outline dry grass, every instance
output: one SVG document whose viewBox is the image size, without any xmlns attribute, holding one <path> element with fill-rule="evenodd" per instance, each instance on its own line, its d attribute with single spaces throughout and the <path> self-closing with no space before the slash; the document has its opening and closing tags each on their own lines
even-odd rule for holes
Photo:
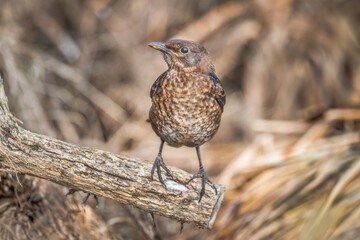
<svg viewBox="0 0 360 240">
<path fill-rule="evenodd" d="M 149 41 L 164 41 L 175 36 L 202 42 L 210 51 L 219 76 L 224 83 L 228 99 L 221 128 L 213 141 L 203 147 L 205 165 L 215 182 L 225 184 L 228 189 L 223 208 L 213 231 L 198 230 L 186 225 L 182 235 L 178 234 L 179 224 L 162 218 L 156 219 L 157 229 L 153 229 L 149 215 L 123 208 L 110 200 L 100 199 L 99 208 L 96 212 L 107 223 L 106 230 L 114 239 L 169 239 L 329 239 L 356 239 L 359 233 L 359 173 L 360 39 L 359 23 L 360 5 L 357 0 L 335 1 L 306 0 L 246 1 L 127 1 L 113 0 L 104 2 L 99 0 L 79 1 L 40 1 L 0 0 L 0 72 L 5 80 L 11 109 L 26 127 L 34 131 L 75 143 L 128 154 L 151 160 L 156 155 L 159 141 L 146 121 L 150 104 L 149 91 L 151 84 L 166 67 L 161 57 L 146 46 Z M 164 154 L 167 163 L 195 173 L 197 167 L 195 150 L 186 148 L 166 148 Z M 99 235 L 94 235 L 92 239 L 99 239 Z"/>
<path fill-rule="evenodd" d="M 315 125 L 304 134 L 302 138 L 289 142 L 287 147 L 275 151 L 267 152 L 266 148 L 261 141 L 250 146 L 235 160 L 228 167 L 220 176 L 220 182 L 229 185 L 225 206 L 222 213 L 218 220 L 219 233 L 213 238 L 228 239 L 338 239 L 343 234 L 358 232 L 359 205 L 360 141 L 360 136 L 358 132 L 353 132 L 325 137 L 332 134 L 333 130 L 326 121 Z"/>
</svg>

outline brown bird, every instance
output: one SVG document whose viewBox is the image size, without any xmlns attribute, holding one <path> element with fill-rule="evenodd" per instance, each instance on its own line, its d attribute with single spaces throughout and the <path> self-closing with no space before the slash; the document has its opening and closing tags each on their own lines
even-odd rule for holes
<svg viewBox="0 0 360 240">
<path fill-rule="evenodd" d="M 172 179 L 172 174 L 165 164 L 162 157 L 162 150 L 165 141 L 171 146 L 176 147 L 184 146 L 196 148 L 199 164 L 199 170 L 197 174 L 194 174 L 188 183 L 197 178 L 202 178 L 202 188 L 200 194 L 199 203 L 205 192 L 205 186 L 207 182 L 213 188 L 217 194 L 217 187 L 208 179 L 202 163 L 199 146 L 203 144 L 211 139 L 219 128 L 221 117 L 226 99 L 224 90 L 222 85 L 215 73 L 215 68 L 211 61 L 208 51 L 201 45 L 193 41 L 177 39 L 173 39 L 164 43 L 154 42 L 147 45 L 162 52 L 165 60 L 168 66 L 168 70 L 161 74 L 153 84 L 150 93 L 152 104 L 149 114 L 149 119 L 153 129 L 160 138 L 161 142 L 159 152 L 154 162 L 151 172 L 152 179 L 156 168 L 159 180 L 166 189 L 161 172 L 161 166 Z"/>
</svg>

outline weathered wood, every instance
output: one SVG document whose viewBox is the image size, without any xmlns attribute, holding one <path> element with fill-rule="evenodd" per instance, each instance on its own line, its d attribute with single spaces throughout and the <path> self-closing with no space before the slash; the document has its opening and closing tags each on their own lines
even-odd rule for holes
<svg viewBox="0 0 360 240">
<path fill-rule="evenodd" d="M 200 188 L 199 179 L 190 184 L 186 184 L 192 175 L 176 168 L 170 167 L 175 181 L 166 179 L 167 191 L 156 178 L 152 180 L 150 174 L 152 163 L 146 161 L 91 148 L 79 146 L 28 131 L 19 126 L 19 121 L 10 113 L 3 85 L 3 81 L 0 76 L 0 141 L 0 171 L 23 173 L 38 177 L 75 189 L 112 199 L 122 203 L 131 205 L 154 214 L 176 219 L 181 222 L 193 222 L 200 227 L 206 227 L 211 229 L 225 192 L 225 187 L 220 186 L 216 196 L 212 188 L 207 187 L 205 195 L 200 203 L 198 203 Z"/>
</svg>

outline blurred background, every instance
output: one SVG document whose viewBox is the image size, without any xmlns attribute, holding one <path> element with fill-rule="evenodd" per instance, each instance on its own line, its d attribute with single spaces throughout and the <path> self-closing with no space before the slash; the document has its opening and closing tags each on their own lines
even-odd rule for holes
<svg viewBox="0 0 360 240">
<path fill-rule="evenodd" d="M 131 1 L 119 0 L 0 0 L 0 73 L 4 81 L 11 111 L 21 120 L 26 129 L 80 145 L 93 147 L 153 161 L 157 153 L 160 141 L 146 121 L 151 102 L 149 94 L 151 85 L 167 67 L 161 55 L 146 46 L 149 42 L 180 38 L 193 40 L 201 43 L 209 50 L 218 75 L 226 90 L 227 100 L 220 129 L 214 139 L 202 147 L 205 168 L 213 182 L 227 186 L 226 196 L 213 230 L 200 230 L 190 224 L 185 224 L 183 232 L 179 235 L 180 223 L 155 216 L 155 228 L 151 215 L 100 197 L 98 205 L 91 196 L 86 206 L 80 204 L 85 195 L 80 192 L 65 198 L 66 189 L 39 179 L 22 177 L 23 185 L 32 187 L 0 191 L 0 195 L 11 200 L 0 220 L 8 219 L 0 227 L 0 239 L 82 239 L 358 239 L 360 232 L 360 201 L 359 158 L 360 88 L 360 2 L 356 0 L 282 0 L 226 1 L 204 0 L 195 1 L 135 0 Z M 165 146 L 163 157 L 168 166 L 176 166 L 194 174 L 198 170 L 198 163 L 194 149 L 184 147 L 176 149 Z M 16 184 L 6 175 L 2 175 L 2 188 Z M 63 221 L 58 216 L 70 216 Z M 13 196 L 24 195 L 20 200 Z"/>
</svg>

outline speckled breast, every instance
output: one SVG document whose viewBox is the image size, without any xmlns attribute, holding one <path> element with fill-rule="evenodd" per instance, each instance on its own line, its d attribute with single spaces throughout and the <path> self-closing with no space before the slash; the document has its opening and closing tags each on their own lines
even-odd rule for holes
<svg viewBox="0 0 360 240">
<path fill-rule="evenodd" d="M 154 130 L 161 139 L 165 141 L 170 145 L 175 147 L 179 147 L 183 145 L 191 147 L 199 146 L 208 141 L 213 137 L 219 127 L 222 111 L 219 105 L 214 97 L 211 93 L 214 82 L 205 74 L 201 74 L 191 75 L 186 73 L 180 74 L 169 71 L 162 75 L 153 85 L 152 104 L 149 115 L 150 122 Z"/>
</svg>

